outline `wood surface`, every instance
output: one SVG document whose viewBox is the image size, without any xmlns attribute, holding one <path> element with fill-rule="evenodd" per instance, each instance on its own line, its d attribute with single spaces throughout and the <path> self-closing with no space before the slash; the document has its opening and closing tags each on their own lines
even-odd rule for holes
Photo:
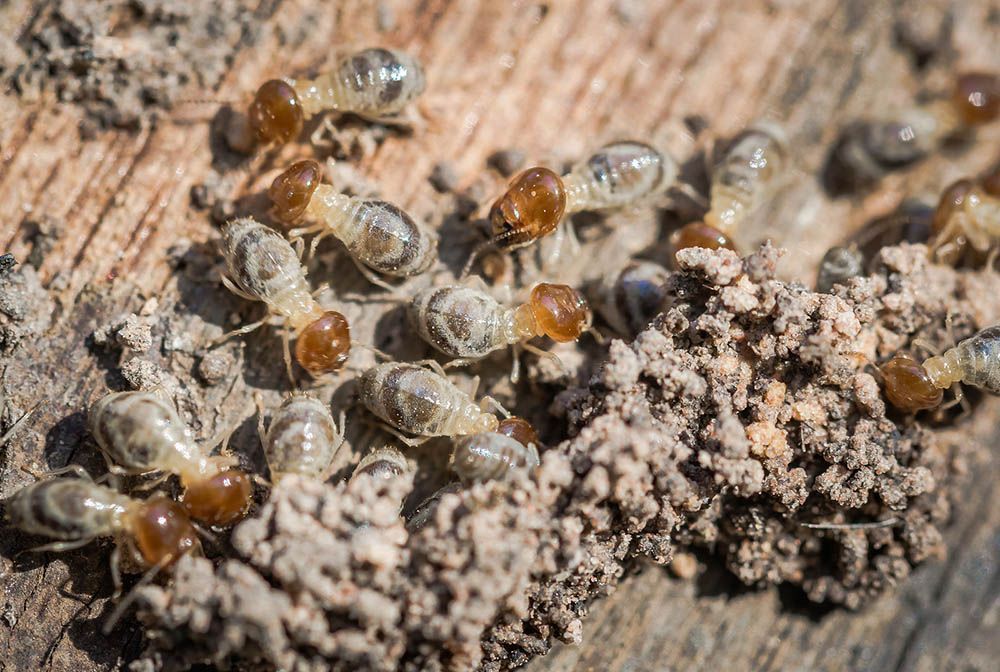
<svg viewBox="0 0 1000 672">
<path fill-rule="evenodd" d="M 782 272 L 810 283 L 822 252 L 911 194 L 934 194 L 953 178 L 980 171 L 996 159 L 997 127 L 984 130 L 975 146 L 939 156 L 890 179 L 867 198 L 829 200 L 815 178 L 827 148 L 844 122 L 873 110 L 908 102 L 920 87 L 946 84 L 949 74 L 964 68 L 1000 69 L 1000 13 L 989 0 L 917 3 L 853 0 L 713 2 L 427 0 L 423 2 L 262 2 L 261 14 L 270 30 L 254 48 L 234 51 L 230 70 L 216 91 L 189 90 L 190 97 L 244 101 L 261 81 L 328 63 L 334 51 L 382 44 L 407 49 L 424 61 L 429 86 L 421 107 L 428 123 L 411 135 L 395 134 L 354 165 L 385 197 L 434 222 L 439 201 L 427 179 L 437 162 L 451 162 L 463 188 L 478 184 L 491 195 L 504 181 L 486 168 L 486 158 L 497 149 L 518 148 L 532 161 L 569 161 L 616 136 L 649 139 L 670 151 L 695 174 L 706 139 L 728 137 L 761 116 L 780 121 L 789 129 L 795 154 L 794 176 L 764 218 L 742 236 L 750 241 L 769 235 L 790 250 Z M 200 315 L 195 340 L 221 328 L 241 306 L 210 278 L 184 277 L 168 262 L 168 249 L 185 240 L 198 244 L 218 237 L 208 214 L 191 208 L 190 188 L 205 181 L 214 165 L 207 111 L 173 110 L 138 132 L 105 131 L 86 141 L 78 133 L 83 115 L 72 105 L 21 102 L 8 95 L 0 100 L 0 246 L 23 261 L 37 242 L 26 222 L 46 215 L 66 224 L 38 268 L 55 304 L 50 329 L 0 362 L 0 419 L 8 424 L 26 409 L 40 405 L 2 453 L 0 497 L 31 480 L 22 470 L 44 471 L 72 461 L 98 468 L 86 438 L 84 409 L 91 400 L 118 384 L 116 359 L 87 341 L 95 328 L 157 296 L 159 311 Z M 1000 530 L 995 463 L 980 464 L 948 534 L 949 558 L 927 563 L 899 590 L 860 613 L 810 608 L 794 590 L 744 591 L 708 557 L 700 579 L 685 583 L 654 569 L 628 579 L 614 595 L 594 605 L 581 646 L 560 648 L 531 664 L 533 672 L 568 670 L 762 669 L 993 670 L 1000 653 L 997 642 Z M 0 670 L 115 670 L 140 650 L 140 634 L 127 623 L 106 638 L 96 632 L 109 609 L 108 544 L 65 554 L 19 554 L 30 545 L 9 534 L 0 543 Z M 245 417 L 252 390 L 273 388 L 274 378 L 256 374 L 265 366 L 281 371 L 279 361 L 253 360 L 277 352 L 262 335 L 253 339 L 236 381 L 204 393 L 203 438 Z M 954 16 L 952 52 L 921 72 L 892 39 L 894 26 L 915 8 Z M 233 198 L 257 194 L 279 168 L 311 151 L 297 144 L 256 161 L 235 180 Z M 0 6 L 0 26 L 28 30 L 45 4 L 13 1 Z M 358 304 L 350 315 L 361 338 L 375 334 L 381 314 Z M 993 414 L 968 431 L 992 444 Z M 380 32 L 378 3 L 388 6 L 395 27 Z M 687 129 L 699 118 L 706 127 L 696 139 Z"/>
</svg>

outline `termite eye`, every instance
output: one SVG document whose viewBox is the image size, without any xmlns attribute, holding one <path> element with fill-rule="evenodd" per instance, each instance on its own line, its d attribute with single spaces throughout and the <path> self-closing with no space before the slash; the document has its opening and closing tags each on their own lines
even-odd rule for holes
<svg viewBox="0 0 1000 672">
<path fill-rule="evenodd" d="M 500 420 L 496 433 L 502 434 L 511 438 L 526 446 L 533 444 L 537 447 L 541 445 L 537 432 L 529 422 L 522 418 L 515 416 Z"/>
<path fill-rule="evenodd" d="M 296 344 L 296 358 L 299 364 L 312 375 L 317 376 L 337 370 L 343 365 L 348 356 L 350 348 L 350 333 L 348 321 L 340 312 L 329 311 L 308 325 L 299 333 Z"/>
<path fill-rule="evenodd" d="M 259 88 L 250 106 L 248 115 L 250 124 L 258 138 L 262 142 L 286 143 L 297 137 L 303 126 L 304 114 L 298 97 L 293 87 L 282 80 L 270 80 Z"/>
<path fill-rule="evenodd" d="M 554 231 L 564 214 L 566 205 L 566 194 L 562 179 L 554 172 L 546 168 L 536 167 L 524 171 L 513 179 L 507 191 L 493 205 L 490 212 L 490 218 L 493 240 L 500 249 L 508 250 L 523 246 Z"/>
<path fill-rule="evenodd" d="M 958 78 L 953 94 L 953 98 L 965 122 L 970 125 L 976 125 L 989 122 L 1000 116 L 1000 76 L 984 73 L 965 73 Z"/>
<path fill-rule="evenodd" d="M 157 496 L 142 503 L 132 524 L 132 533 L 136 547 L 147 565 L 154 566 L 167 561 L 171 564 L 183 555 L 198 545 L 197 534 L 185 510 L 176 502 L 169 498 Z"/>
<path fill-rule="evenodd" d="M 733 242 L 721 231 L 712 226 L 700 221 L 687 224 L 674 232 L 669 239 L 674 253 L 682 249 L 690 248 L 725 249 L 737 251 Z"/>
<path fill-rule="evenodd" d="M 188 484 L 183 495 L 182 503 L 192 519 L 214 526 L 225 526 L 238 520 L 249 508 L 252 494 L 252 486 L 248 474 L 238 470 L 230 470 L 221 472 L 210 478 Z"/>
<path fill-rule="evenodd" d="M 909 357 L 897 356 L 880 367 L 884 382 L 885 393 L 890 402 L 901 410 L 909 412 L 933 408 L 941 403 L 943 396 L 943 390 L 934 385 L 924 366 Z"/>
<path fill-rule="evenodd" d="M 303 160 L 294 164 L 274 179 L 268 191 L 269 196 L 274 205 L 273 214 L 283 222 L 292 222 L 303 215 L 314 193 L 321 180 L 321 166 L 314 160 Z"/>
<path fill-rule="evenodd" d="M 558 342 L 569 342 L 577 339 L 583 331 L 589 327 L 592 318 L 588 302 L 580 292 L 566 285 L 541 283 L 532 289 L 530 300 L 530 307 L 540 332 Z"/>
</svg>

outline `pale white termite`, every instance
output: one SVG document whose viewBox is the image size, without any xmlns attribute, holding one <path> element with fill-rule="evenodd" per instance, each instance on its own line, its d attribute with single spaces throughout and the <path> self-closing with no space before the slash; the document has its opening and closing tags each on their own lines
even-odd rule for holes
<svg viewBox="0 0 1000 672">
<path fill-rule="evenodd" d="M 653 262 L 641 260 L 633 260 L 618 272 L 606 275 L 597 288 L 596 306 L 599 313 L 614 330 L 624 336 L 634 336 L 647 327 L 653 319 L 667 307 L 668 298 L 667 283 L 670 273 L 665 268 Z"/>
<path fill-rule="evenodd" d="M 351 345 L 349 323 L 342 313 L 324 310 L 314 297 L 306 278 L 306 272 L 297 253 L 282 235 L 248 217 L 229 222 L 223 228 L 222 250 L 228 270 L 228 277 L 223 276 L 223 283 L 230 291 L 247 300 L 264 302 L 269 313 L 265 319 L 243 327 L 227 335 L 246 333 L 259 327 L 273 317 L 282 321 L 287 328 L 283 336 L 286 368 L 289 378 L 293 379 L 288 342 L 288 330 L 296 334 L 295 358 L 302 367 L 315 377 L 339 369 L 347 359 Z"/>
<path fill-rule="evenodd" d="M 146 474 L 157 472 L 177 475 L 184 487 L 182 503 L 193 519 L 212 525 L 228 525 L 244 514 L 251 502 L 252 488 L 249 474 L 233 467 L 236 462 L 232 457 L 210 455 L 193 441 L 189 430 L 178 416 L 173 404 L 156 394 L 142 391 L 128 391 L 108 394 L 91 407 L 89 422 L 91 431 L 113 470 L 131 474 Z"/>
<path fill-rule="evenodd" d="M 508 436 L 494 432 L 486 432 L 458 438 L 455 443 L 451 459 L 451 467 L 465 485 L 488 480 L 502 480 L 514 469 L 535 467 L 540 463 L 537 448 L 534 444 L 525 445 Z"/>
<path fill-rule="evenodd" d="M 344 443 L 344 413 L 341 412 L 339 427 L 326 404 L 312 397 L 296 394 L 286 399 L 273 414 L 265 433 L 262 418 L 259 425 L 265 456 L 274 484 L 285 474 L 295 474 L 318 478 L 322 477 L 330 466 L 337 451 Z"/>
<path fill-rule="evenodd" d="M 393 204 L 385 201 L 348 196 L 321 182 L 321 168 L 316 161 L 304 160 L 296 163 L 275 178 L 268 192 L 274 204 L 272 211 L 277 218 L 288 224 L 302 220 L 308 222 L 305 226 L 288 231 L 292 239 L 315 233 L 314 246 L 320 238 L 329 234 L 340 240 L 365 277 L 374 284 L 390 290 L 394 289 L 371 272 L 396 277 L 410 277 L 427 271 L 437 260 L 438 235 Z"/>
<path fill-rule="evenodd" d="M 930 248 L 933 255 L 944 261 L 953 261 L 960 257 L 967 246 L 982 254 L 996 247 L 1000 241 L 1000 169 L 996 171 L 977 180 L 963 179 L 951 184 L 942 194 L 932 220 L 932 231 L 934 238 Z"/>
<path fill-rule="evenodd" d="M 379 121 L 389 120 L 425 90 L 425 78 L 422 66 L 411 56 L 399 51 L 382 48 L 369 48 L 341 59 L 333 70 L 314 79 L 275 79 L 264 83 L 257 92 L 246 116 L 239 118 L 227 131 L 227 139 L 231 147 L 239 151 L 250 151 L 255 144 L 286 143 L 298 136 L 306 119 L 326 111 L 347 112 Z"/>
<path fill-rule="evenodd" d="M 366 477 L 377 479 L 389 480 L 403 475 L 412 471 L 411 467 L 405 456 L 397 449 L 388 445 L 371 451 L 363 457 L 353 471 L 350 480 L 354 481 L 360 478 Z"/>
<path fill-rule="evenodd" d="M 496 416 L 486 410 L 490 405 L 498 409 L 505 415 L 509 415 L 492 397 L 483 397 L 478 404 L 450 381 L 437 362 L 428 361 L 429 369 L 415 364 L 391 362 L 379 364 L 365 371 L 361 376 L 359 394 L 362 402 L 368 410 L 387 424 L 390 431 L 408 445 L 417 445 L 434 436 L 458 436 L 496 430 L 499 422 Z M 402 434 L 396 430 L 423 437 L 415 440 Z"/>
</svg>

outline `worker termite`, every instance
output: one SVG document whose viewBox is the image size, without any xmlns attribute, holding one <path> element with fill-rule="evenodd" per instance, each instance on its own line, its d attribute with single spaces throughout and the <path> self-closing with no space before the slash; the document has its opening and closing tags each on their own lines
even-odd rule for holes
<svg viewBox="0 0 1000 672">
<path fill-rule="evenodd" d="M 668 297 L 666 284 L 670 274 L 665 268 L 653 262 L 634 259 L 618 272 L 607 275 L 596 289 L 597 295 L 596 305 L 599 313 L 616 332 L 624 336 L 634 336 L 647 327 L 654 318 L 665 309 Z"/>
<path fill-rule="evenodd" d="M 820 264 L 816 284 L 816 291 L 822 293 L 830 293 L 833 286 L 844 283 L 851 278 L 861 276 L 864 271 L 864 256 L 857 247 L 853 246 L 834 246 L 825 253 Z"/>
<path fill-rule="evenodd" d="M 465 485 L 488 480 L 501 480 L 513 470 L 521 468 L 531 468 L 537 466 L 540 462 L 536 446 L 532 444 L 525 445 L 509 436 L 495 432 L 485 432 L 463 437 L 456 440 L 451 460 L 451 467 Z"/>
<path fill-rule="evenodd" d="M 370 452 L 362 458 L 352 473 L 350 480 L 354 481 L 363 477 L 369 477 L 375 479 L 389 480 L 405 474 L 411 471 L 411 467 L 403 454 L 395 448 L 388 445 Z"/>
<path fill-rule="evenodd" d="M 428 361 L 429 369 L 415 364 L 391 362 L 376 365 L 363 373 L 360 380 L 360 399 L 368 410 L 387 424 L 387 429 L 409 446 L 419 445 L 434 436 L 459 436 L 497 430 L 498 418 L 486 410 L 491 405 L 505 416 L 509 415 L 497 401 L 490 397 L 483 397 L 478 404 L 451 382 L 437 362 Z M 394 430 L 416 435 L 419 439 L 410 438 Z"/>
<path fill-rule="evenodd" d="M 837 194 L 871 186 L 888 173 L 916 162 L 938 148 L 948 138 L 996 119 L 1000 114 L 1000 77 L 994 74 L 970 72 L 958 76 L 949 95 L 935 98 L 926 103 L 891 112 L 883 117 L 855 122 L 845 127 L 831 151 L 825 171 L 826 187 Z"/>
<path fill-rule="evenodd" d="M 286 399 L 274 413 L 265 432 L 261 412 L 258 428 L 272 480 L 275 484 L 282 476 L 293 473 L 320 479 L 330 466 L 337 451 L 344 443 L 345 413 L 341 412 L 339 426 L 334 420 L 327 405 L 313 397 L 297 394 Z"/>
<path fill-rule="evenodd" d="M 286 143 L 298 136 L 306 119 L 326 111 L 351 113 L 378 121 L 388 121 L 425 90 L 425 78 L 422 66 L 411 56 L 399 51 L 382 48 L 368 48 L 340 60 L 333 70 L 314 79 L 275 79 L 264 83 L 257 92 L 245 116 L 227 130 L 227 141 L 234 150 L 248 152 L 257 144 Z"/>
<path fill-rule="evenodd" d="M 748 216 L 765 201 L 777 186 L 787 169 L 790 150 L 787 137 L 781 126 L 768 122 L 758 122 L 735 137 L 711 170 L 710 206 L 702 221 L 690 223 L 674 232 L 670 238 L 673 251 L 692 247 L 736 249 L 732 239 Z"/>
<path fill-rule="evenodd" d="M 273 212 L 278 219 L 288 224 L 304 219 L 309 223 L 288 233 L 293 238 L 315 233 L 314 247 L 320 238 L 331 235 L 341 241 L 360 270 L 370 282 L 390 290 L 395 289 L 376 276 L 371 271 L 395 277 L 407 277 L 423 273 L 433 265 L 437 258 L 438 235 L 425 226 L 418 223 L 395 205 L 384 201 L 358 198 L 339 193 L 330 185 L 321 184 L 321 170 L 317 161 L 305 160 L 294 164 L 274 180 L 269 190 L 269 195 L 274 204 Z"/>
<path fill-rule="evenodd" d="M 464 364 L 477 360 L 498 349 L 511 345 L 545 356 L 556 357 L 527 343 L 527 339 L 545 335 L 557 342 L 572 342 L 592 326 L 592 313 L 584 296 L 569 285 L 540 283 L 532 289 L 529 301 L 512 308 L 505 308 L 486 292 L 463 286 L 431 287 L 416 294 L 408 306 L 408 313 L 411 323 L 422 338 L 442 353 L 457 358 L 454 364 Z M 515 372 L 511 376 L 516 379 L 517 358 L 515 354 Z"/>
<path fill-rule="evenodd" d="M 184 488 L 181 503 L 193 519 L 211 525 L 228 525 L 240 518 L 250 506 L 252 493 L 251 480 L 246 472 L 233 468 L 236 459 L 226 456 L 210 456 L 192 440 L 189 430 L 178 416 L 172 404 L 157 394 L 139 391 L 109 393 L 91 408 L 89 420 L 90 429 L 113 471 L 137 475 L 158 472 L 177 475 Z"/>
<path fill-rule="evenodd" d="M 633 141 L 620 141 L 606 145 L 562 177 L 548 168 L 534 167 L 521 172 L 511 181 L 507 190 L 492 206 L 489 215 L 491 234 L 489 239 L 474 250 L 461 275 L 466 276 L 477 258 L 486 250 L 492 247 L 502 252 L 509 252 L 532 244 L 539 239 L 554 232 L 564 216 L 578 211 L 617 208 L 637 203 L 677 185 L 678 165 L 670 155 L 644 143 Z"/>
<path fill-rule="evenodd" d="M 339 369 L 347 359 L 352 344 L 348 321 L 341 312 L 324 310 L 315 299 L 306 280 L 306 271 L 292 246 L 277 232 L 248 217 L 231 221 L 223 227 L 223 250 L 229 277 L 223 276 L 223 284 L 241 298 L 266 303 L 269 315 L 262 320 L 245 326 L 223 337 L 251 332 L 274 317 L 281 320 L 287 329 L 283 334 L 284 357 L 288 376 L 293 380 L 288 331 L 296 333 L 295 359 L 310 375 L 319 376 Z"/>
<path fill-rule="evenodd" d="M 952 184 L 942 194 L 932 220 L 932 232 L 934 236 L 930 249 L 933 257 L 949 263 L 956 262 L 968 246 L 977 252 L 984 253 L 995 247 L 1000 237 L 1000 169 L 994 173 L 977 180 L 963 179 Z"/>
<path fill-rule="evenodd" d="M 166 496 L 158 495 L 146 500 L 137 500 L 93 481 L 82 468 L 69 467 L 65 471 L 75 471 L 79 477 L 51 477 L 27 486 L 16 492 L 6 503 L 6 516 L 12 525 L 27 533 L 44 536 L 54 541 L 35 550 L 69 551 L 84 546 L 101 537 L 115 537 L 123 541 L 131 554 L 130 559 L 140 566 L 150 568 L 163 568 L 187 553 L 201 551 L 195 529 L 183 508 Z M 120 587 L 117 551 L 112 557 L 112 571 L 116 588 Z"/>
<path fill-rule="evenodd" d="M 1000 394 L 1000 325 L 984 329 L 938 355 L 927 358 L 922 364 L 909 357 L 898 355 L 879 367 L 883 379 L 886 395 L 891 403 L 902 411 L 911 412 L 933 408 L 939 405 L 943 398 L 943 390 L 959 382 L 977 387 L 995 394 Z"/>
</svg>

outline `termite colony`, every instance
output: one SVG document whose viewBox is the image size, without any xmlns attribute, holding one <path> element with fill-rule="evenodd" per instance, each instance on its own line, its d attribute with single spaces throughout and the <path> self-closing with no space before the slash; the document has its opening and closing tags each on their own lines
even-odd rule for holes
<svg viewBox="0 0 1000 672">
<path fill-rule="evenodd" d="M 305 237 L 311 236 L 310 259 L 322 238 L 334 238 L 367 281 L 382 289 L 371 300 L 402 300 L 414 333 L 449 361 L 381 361 L 352 376 L 357 400 L 368 412 L 364 419 L 408 448 L 439 437 L 451 441 L 450 466 L 457 478 L 416 508 L 406 527 L 419 530 L 442 495 L 485 481 L 501 480 L 538 467 L 545 452 L 537 431 L 528 420 L 511 415 L 499 400 L 453 382 L 448 367 L 474 367 L 498 351 L 512 349 L 511 382 L 520 381 L 521 350 L 562 363 L 559 356 L 529 341 L 574 342 L 593 329 L 594 313 L 582 289 L 553 279 L 513 288 L 520 298 L 503 301 L 483 280 L 474 286 L 465 280 L 488 249 L 504 255 L 535 244 L 562 228 L 573 238 L 571 216 L 582 211 L 615 211 L 684 193 L 708 205 L 702 216 L 660 237 L 670 247 L 668 258 L 632 260 L 590 287 L 594 307 L 607 326 L 625 338 L 637 335 L 669 307 L 671 266 L 678 251 L 693 248 L 737 250 L 735 241 L 752 215 L 774 197 L 791 169 L 793 150 L 785 131 L 773 122 L 758 122 L 745 129 L 708 156 L 708 194 L 702 197 L 680 178 L 679 163 L 667 151 L 638 140 L 623 140 L 603 145 L 564 174 L 540 165 L 518 173 L 487 209 L 488 239 L 472 248 L 462 271 L 449 277 L 439 258 L 439 232 L 389 201 L 348 195 L 324 181 L 321 165 L 310 158 L 294 162 L 275 176 L 267 192 L 275 225 L 247 215 L 230 220 L 221 229 L 222 284 L 239 298 L 265 305 L 266 316 L 218 338 L 211 345 L 271 323 L 280 328 L 285 376 L 298 388 L 297 366 L 319 386 L 345 374 L 356 345 L 388 358 L 371 345 L 355 341 L 342 305 L 324 306 L 310 282 Z M 80 470 L 75 478 L 53 474 L 20 490 L 7 505 L 11 524 L 52 540 L 47 549 L 69 551 L 100 537 L 116 537 L 130 566 L 160 571 L 185 554 L 201 552 L 200 525 L 218 531 L 236 524 L 253 506 L 253 482 L 272 488 L 291 477 L 329 480 L 337 453 L 346 442 L 345 408 L 336 422 L 329 404 L 298 389 L 269 414 L 259 401 L 258 430 L 268 476 L 248 473 L 237 458 L 196 442 L 166 393 L 122 392 L 108 394 L 91 405 L 89 429 L 109 466 L 109 477 L 150 477 L 142 486 L 147 491 L 176 476 L 178 497 L 159 491 L 144 499 L 92 480 Z M 419 61 L 402 52 L 376 48 L 357 52 L 314 79 L 274 79 L 261 85 L 244 115 L 226 131 L 230 147 L 245 152 L 298 139 L 306 120 L 323 112 L 350 113 L 376 121 L 394 120 L 424 92 L 425 76 Z M 846 135 L 836 155 L 862 172 L 907 164 L 937 148 L 947 136 L 994 120 L 1000 113 L 998 78 L 978 73 L 959 76 L 951 96 L 932 101 L 890 121 L 869 122 Z M 876 367 L 889 402 L 905 414 L 942 406 L 945 389 L 960 383 L 1000 393 L 1000 327 L 990 327 L 921 362 L 902 352 Z M 955 263 L 967 250 L 983 253 L 1000 248 L 1000 172 L 957 182 L 943 192 L 931 219 L 929 253 L 933 261 Z M 413 471 L 412 458 L 395 445 L 380 443 L 358 460 L 348 480 L 397 478 Z M 833 247 L 822 260 L 816 289 L 829 293 L 865 271 L 859 246 Z"/>
</svg>

